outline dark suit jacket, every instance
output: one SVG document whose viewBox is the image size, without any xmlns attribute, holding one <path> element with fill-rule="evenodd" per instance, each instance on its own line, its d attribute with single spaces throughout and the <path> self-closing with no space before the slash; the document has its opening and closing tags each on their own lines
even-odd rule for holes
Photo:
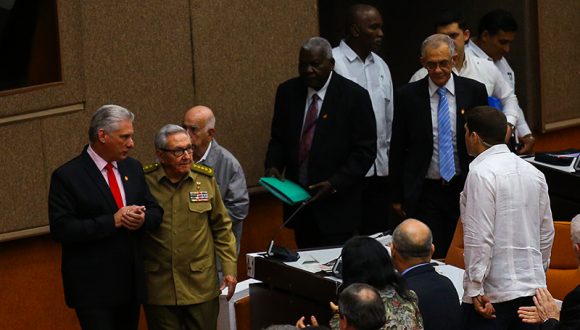
<svg viewBox="0 0 580 330">
<path fill-rule="evenodd" d="M 554 319 L 550 319 L 543 324 L 541 328 L 543 330 L 576 330 L 580 329 L 580 285 L 566 295 L 563 301 L 560 313 L 560 322 Z"/>
<path fill-rule="evenodd" d="M 394 118 L 389 163 L 390 177 L 392 181 L 392 203 L 402 203 L 408 216 L 413 217 L 422 191 L 423 182 L 430 163 L 433 151 L 433 134 L 429 91 L 428 90 L 428 76 L 420 80 L 403 86 L 396 90 L 394 98 Z M 471 159 L 467 154 L 464 137 L 464 123 L 461 112 L 480 105 L 487 105 L 487 93 L 484 85 L 474 80 L 453 75 L 454 79 L 457 110 L 456 131 L 457 150 L 460 162 L 461 177 L 465 179 Z"/>
<path fill-rule="evenodd" d="M 411 290 L 415 291 L 419 299 L 419 307 L 423 320 L 425 330 L 451 329 L 461 329 L 461 309 L 457 292 L 451 281 L 446 277 L 437 273 L 434 267 L 429 264 L 419 266 L 408 271 L 403 276 Z"/>
<path fill-rule="evenodd" d="M 124 304 L 141 302 L 144 297 L 144 277 L 142 256 L 139 242 L 143 231 L 157 227 L 161 223 L 163 211 L 151 195 L 145 181 L 141 164 L 137 160 L 130 158 L 117 162 L 126 196 L 126 205 L 144 205 L 146 209 L 145 223 L 138 231 L 130 231 L 123 228 L 116 229 L 114 225 L 114 214 L 118 209 L 113 196 L 106 181 L 87 152 L 85 148 L 82 153 L 53 172 L 49 192 L 49 212 L 50 228 L 53 238 L 62 243 L 62 264 L 61 268 L 66 302 L 69 307 L 110 307 Z"/>
<path fill-rule="evenodd" d="M 325 200 L 316 202 L 305 207 L 297 217 L 287 225 L 292 228 L 299 226 L 301 221 L 315 221 L 322 232 L 341 233 L 350 232 L 359 225 L 361 213 L 361 181 L 374 161 L 376 153 L 376 125 L 369 95 L 367 91 L 355 83 L 333 72 L 318 118 L 308 161 L 308 186 L 328 179 L 337 192 Z M 271 129 L 271 139 L 269 143 L 265 164 L 266 168 L 276 167 L 280 172 L 286 170 L 285 177 L 293 181 L 298 181 L 298 150 L 307 99 L 307 87 L 298 77 L 283 83 L 278 87 Z M 286 215 L 291 208 L 285 208 Z"/>
</svg>

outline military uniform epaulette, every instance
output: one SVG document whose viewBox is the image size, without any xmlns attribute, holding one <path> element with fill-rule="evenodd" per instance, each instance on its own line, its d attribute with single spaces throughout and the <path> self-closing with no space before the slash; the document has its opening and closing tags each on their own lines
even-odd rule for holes
<svg viewBox="0 0 580 330">
<path fill-rule="evenodd" d="M 213 176 L 214 175 L 214 171 L 213 168 L 195 163 L 191 165 L 191 170 L 198 173 L 204 174 L 209 176 Z"/>
<path fill-rule="evenodd" d="M 153 172 L 159 168 L 160 167 L 158 163 L 153 163 L 155 164 L 150 164 L 143 167 L 143 172 L 147 174 Z"/>
</svg>

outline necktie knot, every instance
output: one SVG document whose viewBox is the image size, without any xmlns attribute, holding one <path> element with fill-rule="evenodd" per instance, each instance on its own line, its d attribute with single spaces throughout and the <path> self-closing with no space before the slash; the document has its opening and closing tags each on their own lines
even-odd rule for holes
<svg viewBox="0 0 580 330">
<path fill-rule="evenodd" d="M 438 95 L 441 97 L 445 96 L 445 95 L 447 91 L 448 90 L 444 87 L 440 87 L 437 91 Z"/>
<path fill-rule="evenodd" d="M 318 101 L 319 98 L 317 94 L 315 94 L 317 93 L 313 94 L 311 98 L 312 100 L 312 102 L 314 102 Z"/>
</svg>

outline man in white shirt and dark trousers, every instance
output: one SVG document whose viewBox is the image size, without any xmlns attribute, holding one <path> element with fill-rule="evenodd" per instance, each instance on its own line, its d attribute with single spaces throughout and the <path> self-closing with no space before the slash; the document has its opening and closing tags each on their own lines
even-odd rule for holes
<svg viewBox="0 0 580 330">
<path fill-rule="evenodd" d="M 393 89 L 390 71 L 386 63 L 374 52 L 380 47 L 383 36 L 382 27 L 383 23 L 381 15 L 377 9 L 369 5 L 359 4 L 350 7 L 346 17 L 347 35 L 333 51 L 333 57 L 335 61 L 334 71 L 360 85 L 369 92 L 376 120 L 377 136 L 377 152 L 376 157 L 364 180 L 363 197 L 363 214 L 362 223 L 359 229 L 360 234 L 368 235 L 394 228 L 394 224 L 389 224 L 390 203 L 388 183 L 388 158 L 391 136 L 391 130 L 393 115 Z"/>
<path fill-rule="evenodd" d="M 514 41 L 518 27 L 517 23 L 511 13 L 504 10 L 498 9 L 485 14 L 481 19 L 478 26 L 478 37 L 471 40 L 465 47 L 466 52 L 474 55 L 480 58 L 487 59 L 493 62 L 505 79 L 515 91 L 515 75 L 507 60 L 504 56 L 510 51 L 511 43 Z M 519 112 L 521 115 L 515 125 L 516 133 L 520 146 L 516 151 L 520 154 L 529 154 L 533 152 L 533 148 L 535 143 L 535 139 L 523 115 L 523 111 L 520 108 Z"/>
<path fill-rule="evenodd" d="M 548 267 L 554 235 L 554 229 L 547 185 L 543 174 L 532 165 L 510 152 L 504 142 L 507 122 L 504 115 L 493 107 L 481 106 L 465 112 L 465 141 L 468 153 L 476 158 L 470 163 L 468 175 L 460 199 L 461 215 L 464 231 L 464 254 L 465 266 L 463 303 L 464 325 L 465 329 L 537 329 L 535 325 L 525 324 L 519 320 L 517 311 L 520 306 L 529 306 L 537 288 L 546 287 L 545 271 Z"/>
</svg>

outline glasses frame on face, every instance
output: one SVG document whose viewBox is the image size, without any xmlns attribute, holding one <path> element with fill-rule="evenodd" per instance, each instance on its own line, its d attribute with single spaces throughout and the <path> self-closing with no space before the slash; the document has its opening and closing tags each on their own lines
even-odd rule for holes
<svg viewBox="0 0 580 330">
<path fill-rule="evenodd" d="M 175 158 L 179 158 L 183 156 L 186 153 L 190 155 L 194 154 L 193 153 L 193 146 L 191 145 L 187 146 L 189 147 L 183 148 L 169 149 L 161 148 L 160 150 L 167 153 L 171 153 Z"/>
<path fill-rule="evenodd" d="M 432 71 L 436 69 L 438 67 L 442 69 L 448 69 L 450 68 L 452 64 L 451 60 L 441 60 L 443 61 L 435 62 L 425 62 L 424 66 L 428 71 Z"/>
</svg>

